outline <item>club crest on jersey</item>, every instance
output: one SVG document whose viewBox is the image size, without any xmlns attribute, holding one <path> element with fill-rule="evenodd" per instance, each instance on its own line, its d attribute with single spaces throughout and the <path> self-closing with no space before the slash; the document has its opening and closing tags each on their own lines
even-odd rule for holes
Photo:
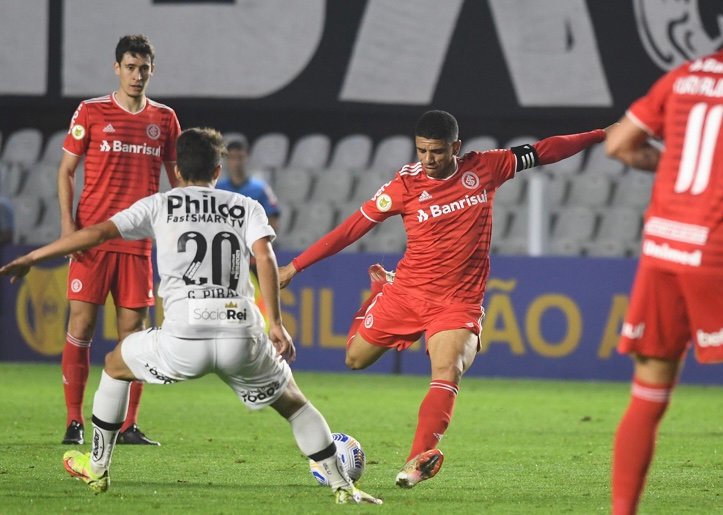
<svg viewBox="0 0 723 515">
<path fill-rule="evenodd" d="M 376 202 L 376 206 L 379 211 L 384 212 L 389 211 L 392 206 L 392 201 L 391 197 L 387 194 L 382 194 L 377 197 Z"/>
<path fill-rule="evenodd" d="M 70 288 L 73 293 L 77 293 L 81 291 L 83 287 L 83 284 L 81 280 L 77 279 L 73 279 L 71 282 Z"/>
<path fill-rule="evenodd" d="M 476 189 L 479 185 L 480 181 L 478 176 L 470 171 L 468 171 L 463 174 L 461 181 L 462 185 L 466 188 L 472 190 Z"/>
<path fill-rule="evenodd" d="M 83 139 L 86 133 L 85 127 L 79 124 L 77 124 L 73 126 L 71 130 L 71 134 L 74 139 L 79 140 Z"/>
<path fill-rule="evenodd" d="M 374 322 L 373 315 L 369 314 L 365 317 L 364 321 L 364 325 L 367 329 L 372 327 Z"/>
<path fill-rule="evenodd" d="M 146 131 L 149 138 L 156 140 L 160 137 L 161 133 L 160 127 L 158 125 L 154 124 L 149 124 Z"/>
</svg>

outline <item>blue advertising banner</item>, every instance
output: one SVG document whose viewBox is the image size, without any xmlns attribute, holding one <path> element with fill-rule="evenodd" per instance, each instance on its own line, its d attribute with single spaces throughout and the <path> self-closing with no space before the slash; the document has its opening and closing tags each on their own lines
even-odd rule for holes
<svg viewBox="0 0 723 515">
<path fill-rule="evenodd" d="M 485 303 L 486 315 L 479 354 L 467 375 L 491 377 L 596 380 L 629 380 L 632 369 L 629 358 L 618 354 L 615 349 L 636 265 L 635 259 L 577 258 L 541 258 L 493 256 Z M 285 324 L 297 345 L 298 357 L 294 367 L 299 370 L 344 371 L 344 352 L 348 323 L 370 287 L 366 268 L 378 261 L 389 269 L 395 266 L 398 255 L 343 253 L 332 257 L 299 274 L 281 296 Z M 62 259 L 37 267 L 21 282 L 12 285 L 5 278 L 0 286 L 0 314 L 4 335 L 0 342 L 0 361 L 42 361 L 59 362 L 64 343 L 68 308 L 65 297 L 66 263 Z M 368 370 L 375 373 L 429 374 L 429 364 L 422 341 L 403 353 L 390 352 Z M 115 345 L 115 319 L 111 301 L 101 311 L 93 343 L 92 362 L 102 363 L 103 355 Z M 723 384 L 719 366 L 701 366 L 690 355 L 683 372 L 682 382 Z M 25 247 L 5 246 L 0 251 L 3 263 L 29 249 Z M 149 324 L 159 325 L 163 319 L 160 303 L 151 313 Z M 281 252 L 278 257 L 282 265 L 294 256 Z"/>
</svg>

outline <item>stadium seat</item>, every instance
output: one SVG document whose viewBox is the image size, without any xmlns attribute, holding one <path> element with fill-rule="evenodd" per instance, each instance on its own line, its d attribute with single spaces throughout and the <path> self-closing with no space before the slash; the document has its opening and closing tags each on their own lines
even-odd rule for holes
<svg viewBox="0 0 723 515">
<path fill-rule="evenodd" d="M 612 205 L 633 207 L 642 210 L 646 208 L 649 202 L 654 180 L 654 174 L 645 171 L 629 170 L 617 180 L 611 203 Z"/>
<path fill-rule="evenodd" d="M 268 133 L 258 137 L 251 146 L 249 160 L 248 164 L 250 169 L 256 169 L 277 170 L 285 166 L 289 148 L 289 142 L 288 138 L 285 134 L 273 132 L 275 133 Z"/>
<path fill-rule="evenodd" d="M 48 161 L 40 161 L 29 168 L 26 173 L 26 179 L 19 193 L 21 194 L 25 193 L 35 196 L 50 200 L 57 205 L 58 183 L 57 175 L 58 169 L 57 163 L 53 163 Z"/>
<path fill-rule="evenodd" d="M 595 231 L 597 218 L 596 214 L 592 209 L 582 206 L 568 206 L 560 209 L 555 216 L 555 223 L 551 233 L 551 237 L 549 243 L 549 251 L 553 254 L 573 255 L 582 253 L 582 244 L 590 241 Z"/>
<path fill-rule="evenodd" d="M 330 169 L 340 169 L 352 171 L 365 170 L 369 163 L 373 145 L 371 138 L 363 134 L 353 134 L 344 137 L 336 143 L 329 165 Z"/>
<path fill-rule="evenodd" d="M 612 206 L 602 210 L 600 213 L 601 221 L 597 236 L 598 240 L 618 240 L 626 243 L 637 242 L 640 240 L 642 224 L 642 214 L 637 209 L 623 206 Z"/>
<path fill-rule="evenodd" d="M 304 250 L 317 240 L 318 238 L 312 234 L 304 232 L 300 232 L 292 231 L 279 241 L 279 248 L 286 250 Z"/>
<path fill-rule="evenodd" d="M 546 174 L 548 179 L 545 183 L 544 193 L 545 203 L 550 211 L 565 203 L 568 193 L 568 183 L 567 175 L 563 174 L 550 173 Z M 523 173 L 540 173 L 540 171 L 531 171 Z M 527 202 L 529 203 L 529 188 L 528 188 Z"/>
<path fill-rule="evenodd" d="M 45 199 L 43 212 L 41 217 L 36 225 L 26 236 L 24 243 L 34 245 L 41 245 L 49 243 L 59 237 L 60 233 L 60 211 L 57 199 Z"/>
<path fill-rule="evenodd" d="M 369 166 L 370 169 L 381 172 L 385 172 L 391 175 L 405 165 L 416 160 L 416 156 L 414 150 L 414 142 L 410 136 L 402 135 L 394 135 L 385 138 L 377 144 L 372 160 Z"/>
<path fill-rule="evenodd" d="M 596 240 L 585 245 L 584 247 L 587 255 L 597 257 L 625 257 L 628 253 L 628 247 L 622 241 L 616 240 Z"/>
<path fill-rule="evenodd" d="M 50 135 L 45 144 L 43 152 L 40 158 L 40 162 L 51 163 L 56 167 L 58 166 L 64 153 L 63 148 L 64 141 L 68 133 L 68 129 L 63 129 L 55 132 Z"/>
<path fill-rule="evenodd" d="M 570 187 L 569 196 L 566 203 L 573 206 L 579 206 L 598 207 L 606 205 L 609 202 L 612 184 L 609 177 L 601 173 L 592 173 L 572 176 L 570 179 Z"/>
<path fill-rule="evenodd" d="M 291 233 L 308 233 L 314 235 L 316 239 L 321 236 L 333 228 L 336 216 L 336 211 L 333 206 L 327 203 L 313 203 L 309 202 L 298 208 Z"/>
<path fill-rule="evenodd" d="M 555 163 L 544 165 L 540 168 L 554 175 L 556 174 L 568 176 L 573 176 L 579 173 L 583 168 L 583 164 L 585 156 L 585 152 L 583 151 Z"/>
<path fill-rule="evenodd" d="M 16 163 L 6 163 L 0 162 L 0 195 L 11 197 L 18 195 L 22 189 L 25 181 L 27 177 L 26 172 L 20 164 Z"/>
<path fill-rule="evenodd" d="M 311 190 L 313 179 L 313 173 L 306 169 L 300 168 L 298 169 L 285 169 L 276 174 L 276 179 L 274 183 L 274 190 L 277 196 L 282 202 L 286 202 L 298 205 L 306 201 Z"/>
<path fill-rule="evenodd" d="M 323 169 L 328 162 L 331 144 L 329 137 L 323 134 L 309 134 L 301 138 L 295 143 L 288 162 L 287 167 L 292 168 L 305 168 L 316 171 Z"/>
<path fill-rule="evenodd" d="M 471 151 L 483 152 L 484 151 L 498 148 L 497 140 L 493 137 L 489 136 L 478 136 L 467 139 L 462 139 L 462 146 L 459 155 L 463 155 Z"/>
<path fill-rule="evenodd" d="M 406 247 L 406 235 L 403 223 L 400 216 L 392 216 L 376 226 L 362 238 L 363 242 L 363 250 L 370 252 L 388 252 L 393 253 L 402 252 Z"/>
<path fill-rule="evenodd" d="M 29 235 L 37 226 L 43 213 L 44 205 L 42 201 L 39 197 L 27 195 L 17 196 L 10 199 L 14 215 L 14 222 L 15 226 L 14 231 L 13 242 L 17 244 L 22 244 L 26 242 Z"/>
<path fill-rule="evenodd" d="M 326 169 L 317 174 L 314 189 L 311 195 L 310 201 L 317 202 L 328 202 L 336 206 L 339 206 L 346 203 L 351 193 L 354 183 L 354 177 L 349 171 L 340 169 Z"/>
<path fill-rule="evenodd" d="M 24 169 L 35 163 L 38 159 L 42 145 L 42 134 L 38 129 L 32 128 L 18 129 L 10 135 L 7 140 L 0 159 L 4 163 L 20 164 Z"/>
<path fill-rule="evenodd" d="M 491 239 L 491 243 L 492 249 L 496 251 L 496 246 L 497 242 L 505 238 L 507 231 L 508 223 L 510 216 L 510 208 L 503 205 L 494 205 Z"/>
<path fill-rule="evenodd" d="M 525 174 L 519 174 L 514 178 L 506 182 L 499 187 L 495 193 L 494 201 L 496 206 L 500 205 L 509 206 L 516 206 L 524 203 L 525 199 L 525 190 L 527 178 Z"/>
<path fill-rule="evenodd" d="M 528 232 L 529 224 L 527 207 L 510 208 L 508 215 L 510 219 L 507 232 L 503 237 L 497 239 L 495 246 L 499 254 L 514 255 L 524 255 L 528 254 Z"/>
<path fill-rule="evenodd" d="M 584 249 L 582 242 L 568 238 L 558 238 L 560 239 L 550 240 L 546 255 L 561 256 L 579 256 L 583 255 Z"/>
<path fill-rule="evenodd" d="M 350 202 L 354 203 L 357 207 L 370 198 L 387 182 L 392 180 L 394 176 L 392 172 L 387 171 L 388 176 L 381 173 L 376 173 L 372 170 L 366 170 L 364 174 L 358 177 Z"/>
<path fill-rule="evenodd" d="M 396 234 L 380 232 L 379 234 L 374 234 L 370 233 L 365 236 L 362 241 L 362 246 L 365 252 L 384 253 L 400 253 L 404 251 L 406 247 L 406 238 Z"/>
<path fill-rule="evenodd" d="M 596 174 L 603 173 L 615 177 L 621 176 L 625 170 L 625 165 L 621 162 L 615 159 L 608 157 L 606 153 L 604 144 L 598 144 L 593 146 L 588 150 L 588 154 L 583 169 L 583 173 L 591 173 Z"/>
</svg>

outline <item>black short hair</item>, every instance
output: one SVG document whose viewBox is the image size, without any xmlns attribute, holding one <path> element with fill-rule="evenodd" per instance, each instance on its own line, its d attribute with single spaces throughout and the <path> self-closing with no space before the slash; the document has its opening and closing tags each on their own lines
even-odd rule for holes
<svg viewBox="0 0 723 515">
<path fill-rule="evenodd" d="M 459 129 L 457 121 L 454 116 L 445 111 L 439 110 L 432 110 L 424 113 L 417 122 L 415 130 L 415 136 L 437 140 L 442 140 L 451 143 L 458 140 L 459 133 Z"/>
<path fill-rule="evenodd" d="M 191 128 L 183 131 L 179 136 L 176 143 L 177 165 L 183 179 L 187 181 L 199 181 L 212 180 L 214 171 L 226 154 L 226 150 L 221 133 L 211 128 Z"/>
<path fill-rule="evenodd" d="M 248 151 L 249 145 L 247 138 L 242 135 L 237 136 L 233 136 L 235 137 L 227 143 L 226 147 L 228 151 L 235 150 Z"/>
<path fill-rule="evenodd" d="M 120 64 L 125 53 L 129 53 L 134 57 L 137 55 L 146 56 L 150 58 L 151 64 L 153 64 L 155 55 L 153 46 L 147 36 L 140 34 L 136 34 L 134 35 L 126 35 L 120 38 L 115 50 L 115 54 L 116 62 Z"/>
</svg>

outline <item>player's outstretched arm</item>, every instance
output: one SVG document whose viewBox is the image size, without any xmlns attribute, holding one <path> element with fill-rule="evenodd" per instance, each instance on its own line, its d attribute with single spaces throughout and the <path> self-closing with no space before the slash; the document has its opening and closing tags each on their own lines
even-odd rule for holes
<svg viewBox="0 0 723 515">
<path fill-rule="evenodd" d="M 376 225 L 376 224 L 362 215 L 360 211 L 356 211 L 346 219 L 338 226 L 311 245 L 303 252 L 298 256 L 292 260 L 294 273 L 291 277 L 297 272 L 304 270 L 313 264 L 325 258 L 335 254 L 359 239 Z M 285 274 L 289 273 L 288 269 Z"/>
<path fill-rule="evenodd" d="M 555 163 L 572 156 L 593 145 L 594 144 L 603 142 L 606 138 L 607 129 L 597 129 L 592 131 L 573 134 L 552 136 L 539 141 L 533 145 L 537 156 L 537 165 L 543 165 Z"/>
<path fill-rule="evenodd" d="M 252 246 L 256 263 L 258 277 L 261 293 L 267 312 L 269 324 L 269 337 L 277 351 L 289 364 L 295 360 L 296 354 L 293 342 L 289 334 L 282 324 L 279 295 L 279 272 L 275 255 L 269 237 L 264 237 L 254 242 Z"/>
<path fill-rule="evenodd" d="M 648 134 L 634 123 L 625 115 L 621 120 L 608 130 L 608 135 L 606 139 L 606 152 L 609 156 L 622 162 L 629 166 L 641 170 L 656 171 L 660 156 L 660 151 L 652 146 L 648 141 Z"/>
<path fill-rule="evenodd" d="M 69 234 L 49 244 L 34 250 L 29 253 L 18 258 L 0 268 L 0 276 L 10 276 L 12 282 L 28 273 L 32 266 L 45 260 L 70 254 L 96 246 L 106 241 L 120 236 L 118 229 L 111 221 L 106 221 Z"/>
</svg>

